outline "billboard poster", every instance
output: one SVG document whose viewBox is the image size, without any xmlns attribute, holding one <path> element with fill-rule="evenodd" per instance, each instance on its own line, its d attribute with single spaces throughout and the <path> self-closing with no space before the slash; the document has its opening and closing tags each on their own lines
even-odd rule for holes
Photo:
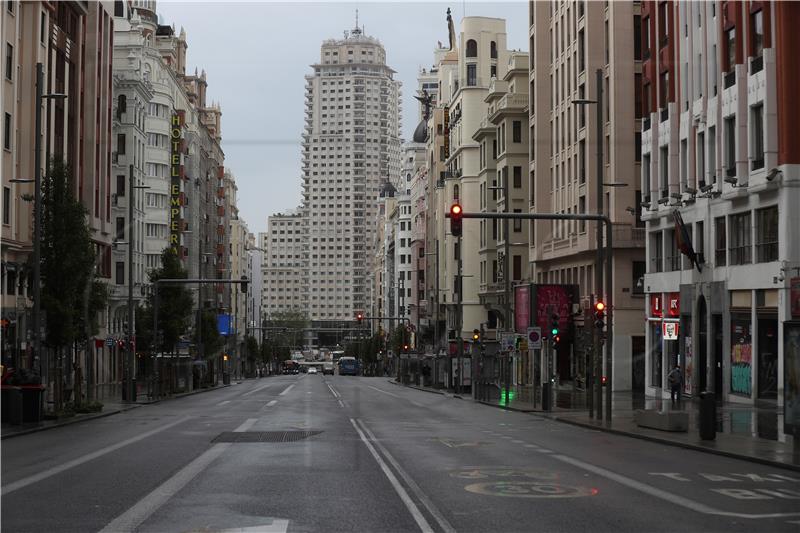
<svg viewBox="0 0 800 533">
<path fill-rule="evenodd" d="M 519 333 L 525 333 L 530 325 L 530 293 L 531 289 L 530 285 L 515 286 L 515 292 L 514 296 L 515 300 L 514 304 L 515 316 L 515 331 Z"/>
<path fill-rule="evenodd" d="M 786 321 L 784 325 L 784 433 L 793 434 L 796 438 L 800 438 L 800 321 Z"/>
<path fill-rule="evenodd" d="M 534 314 L 534 321 L 531 325 L 539 326 L 544 331 L 549 331 L 550 325 L 550 316 L 553 312 L 559 316 L 559 326 L 562 331 L 567 332 L 572 321 L 572 305 L 578 302 L 578 285 L 546 284 L 533 284 L 531 291 L 531 308 Z"/>
<path fill-rule="evenodd" d="M 731 319 L 731 392 L 742 395 L 751 396 L 752 370 L 752 343 L 750 317 L 742 315 L 738 316 L 732 314 Z"/>
</svg>

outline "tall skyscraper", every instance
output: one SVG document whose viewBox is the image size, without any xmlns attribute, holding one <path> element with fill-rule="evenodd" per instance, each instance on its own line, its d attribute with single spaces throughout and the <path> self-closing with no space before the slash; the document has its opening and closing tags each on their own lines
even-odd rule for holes
<svg viewBox="0 0 800 533">
<path fill-rule="evenodd" d="M 372 257 L 369 249 L 374 238 L 378 194 L 382 182 L 400 174 L 400 82 L 393 79 L 394 71 L 386 65 L 386 52 L 380 42 L 357 27 L 340 38 L 323 41 L 318 63 L 312 65 L 313 74 L 306 76 L 306 125 L 303 137 L 303 305 L 317 329 L 332 321 L 352 321 L 356 311 L 366 310 L 371 281 L 370 277 Z M 311 337 L 306 342 L 316 343 Z"/>
</svg>

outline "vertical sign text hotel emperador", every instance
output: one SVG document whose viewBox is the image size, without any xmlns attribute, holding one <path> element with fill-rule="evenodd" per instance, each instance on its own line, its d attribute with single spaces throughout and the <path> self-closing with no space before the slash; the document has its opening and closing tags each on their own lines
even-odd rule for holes
<svg viewBox="0 0 800 533">
<path fill-rule="evenodd" d="M 169 246 L 172 252 L 177 255 L 179 252 L 180 243 L 181 199 L 181 188 L 182 170 L 181 158 L 184 115 L 181 111 L 172 115 L 170 133 L 171 148 L 170 159 L 170 235 Z"/>
</svg>

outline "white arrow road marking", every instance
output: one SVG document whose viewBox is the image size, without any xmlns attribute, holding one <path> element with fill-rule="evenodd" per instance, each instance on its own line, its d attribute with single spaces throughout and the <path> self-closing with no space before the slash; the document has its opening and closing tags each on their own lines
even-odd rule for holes
<svg viewBox="0 0 800 533">
<path fill-rule="evenodd" d="M 131 438 L 103 448 L 70 461 L 8 484 L 2 487 L 2 496 L 32 484 L 48 478 L 72 468 L 90 461 L 133 443 L 140 441 L 160 432 L 182 423 L 192 418 L 190 417 L 183 417 L 168 424 L 159 427 Z"/>
<path fill-rule="evenodd" d="M 219 443 L 214 445 L 156 488 L 126 511 L 110 522 L 100 533 L 115 533 L 132 531 L 137 528 L 146 520 L 229 448 L 232 443 Z M 258 419 L 248 419 L 234 431 L 239 432 L 246 431 L 256 423 Z"/>
</svg>

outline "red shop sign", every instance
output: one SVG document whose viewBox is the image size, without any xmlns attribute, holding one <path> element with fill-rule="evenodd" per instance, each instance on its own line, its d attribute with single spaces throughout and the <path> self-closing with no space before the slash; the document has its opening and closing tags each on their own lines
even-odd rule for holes
<svg viewBox="0 0 800 533">
<path fill-rule="evenodd" d="M 669 316 L 676 317 L 680 315 L 680 293 L 670 293 L 668 296 L 668 312 Z"/>
<path fill-rule="evenodd" d="M 663 317 L 662 298 L 661 294 L 651 294 L 650 299 L 650 308 L 652 317 Z"/>
</svg>

